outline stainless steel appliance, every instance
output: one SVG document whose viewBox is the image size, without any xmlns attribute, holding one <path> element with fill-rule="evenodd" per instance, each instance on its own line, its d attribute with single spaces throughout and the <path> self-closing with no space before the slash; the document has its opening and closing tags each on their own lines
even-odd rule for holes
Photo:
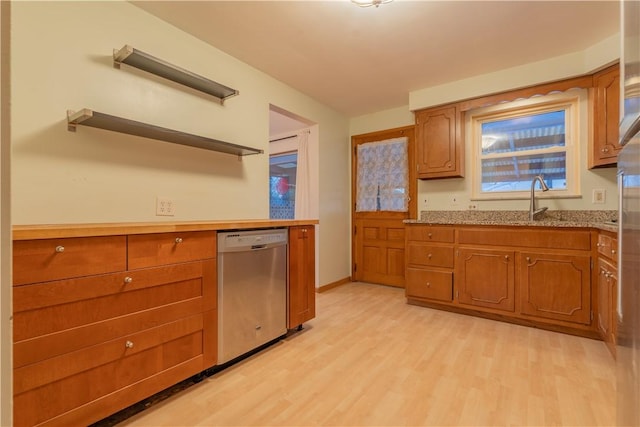
<svg viewBox="0 0 640 427">
<path fill-rule="evenodd" d="M 261 229 L 219 233 L 217 241 L 218 249 L 218 365 L 226 363 L 286 334 L 287 298 L 287 248 L 288 234 L 287 229 Z"/>
<path fill-rule="evenodd" d="M 621 2 L 622 12 L 622 25 L 621 98 L 623 102 L 621 118 L 620 135 L 623 148 L 618 158 L 619 218 L 619 273 L 617 307 L 618 326 L 617 333 L 617 424 L 623 426 L 640 426 L 640 1 L 622 1 Z"/>
</svg>

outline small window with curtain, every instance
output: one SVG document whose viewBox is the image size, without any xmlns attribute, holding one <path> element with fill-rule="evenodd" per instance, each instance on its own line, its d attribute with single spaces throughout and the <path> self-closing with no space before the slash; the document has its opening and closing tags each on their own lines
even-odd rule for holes
<svg viewBox="0 0 640 427">
<path fill-rule="evenodd" d="M 579 151 L 579 142 L 580 97 L 584 95 L 584 91 L 569 91 L 565 93 L 543 96 L 474 110 L 470 112 L 470 123 L 474 157 L 473 192 L 472 199 L 513 199 L 528 198 L 532 181 L 537 175 L 541 175 L 550 190 L 546 197 L 569 197 L 579 195 L 579 177 L 578 173 Z"/>
<path fill-rule="evenodd" d="M 408 138 L 402 137 L 375 142 L 359 144 L 357 150 L 356 212 L 388 211 L 407 212 L 408 206 Z"/>
</svg>

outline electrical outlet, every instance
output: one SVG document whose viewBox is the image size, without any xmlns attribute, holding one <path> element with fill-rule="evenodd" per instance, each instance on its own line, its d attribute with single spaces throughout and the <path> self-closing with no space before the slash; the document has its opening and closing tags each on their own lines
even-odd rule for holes
<svg viewBox="0 0 640 427">
<path fill-rule="evenodd" d="M 593 189 L 592 194 L 592 203 L 595 204 L 604 204 L 606 199 L 606 194 L 605 189 Z"/>
<path fill-rule="evenodd" d="M 156 202 L 156 216 L 175 216 L 175 204 L 173 200 L 168 198 L 161 197 L 157 197 Z"/>
</svg>

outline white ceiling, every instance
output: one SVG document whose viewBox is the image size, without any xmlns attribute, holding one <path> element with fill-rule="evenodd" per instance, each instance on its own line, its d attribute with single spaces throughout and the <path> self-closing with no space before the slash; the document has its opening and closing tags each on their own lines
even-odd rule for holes
<svg viewBox="0 0 640 427">
<path fill-rule="evenodd" d="M 133 1 L 141 8 L 350 117 L 408 105 L 408 92 L 586 49 L 619 31 L 619 4 L 618 0 L 600 1 L 397 1 L 374 8 L 360 8 L 348 0 L 330 1 Z"/>
</svg>

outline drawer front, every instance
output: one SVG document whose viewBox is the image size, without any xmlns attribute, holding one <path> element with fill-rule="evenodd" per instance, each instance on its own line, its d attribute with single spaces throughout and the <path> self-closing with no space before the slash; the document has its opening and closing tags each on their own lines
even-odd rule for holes
<svg viewBox="0 0 640 427">
<path fill-rule="evenodd" d="M 137 351 L 135 345 L 129 349 L 121 345 L 120 356 L 109 362 L 27 391 L 14 395 L 14 421 L 16 425 L 34 425 L 58 416 L 99 399 L 110 394 L 177 366 L 187 363 L 196 362 L 191 375 L 198 373 L 202 368 L 203 336 L 202 331 L 198 331 Z"/>
<path fill-rule="evenodd" d="M 79 277 L 122 271 L 126 270 L 126 236 L 109 236 L 103 237 L 69 238 L 16 241 L 13 242 L 13 285 L 20 285 L 68 278 Z"/>
<path fill-rule="evenodd" d="M 216 233 L 212 231 L 204 231 L 202 232 L 184 232 L 132 235 L 128 236 L 128 269 L 136 269 L 182 262 L 216 258 Z"/>
<path fill-rule="evenodd" d="M 80 373 L 146 350 L 191 334 L 200 333 L 204 330 L 203 314 L 199 314 L 135 333 L 124 336 L 92 346 L 84 348 L 14 369 L 14 394 L 19 394 Z"/>
<path fill-rule="evenodd" d="M 598 253 L 606 257 L 615 262 L 617 262 L 617 239 L 611 237 L 611 236 L 603 234 L 599 234 L 598 239 L 597 247 Z"/>
<path fill-rule="evenodd" d="M 414 265 L 419 265 L 448 268 L 453 268 L 454 262 L 454 251 L 453 247 L 443 246 L 436 246 L 413 243 L 408 244 L 408 263 Z"/>
<path fill-rule="evenodd" d="M 453 273 L 427 270 L 423 269 L 408 268 L 406 280 L 406 297 L 412 297 L 432 299 L 442 301 L 451 302 L 453 294 Z"/>
<path fill-rule="evenodd" d="M 590 231 L 570 229 L 544 229 L 546 228 L 521 230 L 522 229 L 496 227 L 474 228 L 460 227 L 458 238 L 460 244 L 506 246 L 562 249 L 591 250 L 591 235 Z"/>
<path fill-rule="evenodd" d="M 454 227 L 431 226 L 417 225 L 412 225 L 407 227 L 408 240 L 413 241 L 435 242 L 450 243 L 454 243 Z"/>
<path fill-rule="evenodd" d="M 96 323 L 130 314 L 207 296 L 215 300 L 215 278 L 212 268 L 206 268 L 205 263 L 214 264 L 214 259 L 207 262 L 197 262 L 119 273 L 31 285 L 17 288 L 14 293 L 14 341 L 18 342 L 27 339 Z M 205 301 L 201 299 L 201 305 L 198 311 L 202 311 Z"/>
</svg>

